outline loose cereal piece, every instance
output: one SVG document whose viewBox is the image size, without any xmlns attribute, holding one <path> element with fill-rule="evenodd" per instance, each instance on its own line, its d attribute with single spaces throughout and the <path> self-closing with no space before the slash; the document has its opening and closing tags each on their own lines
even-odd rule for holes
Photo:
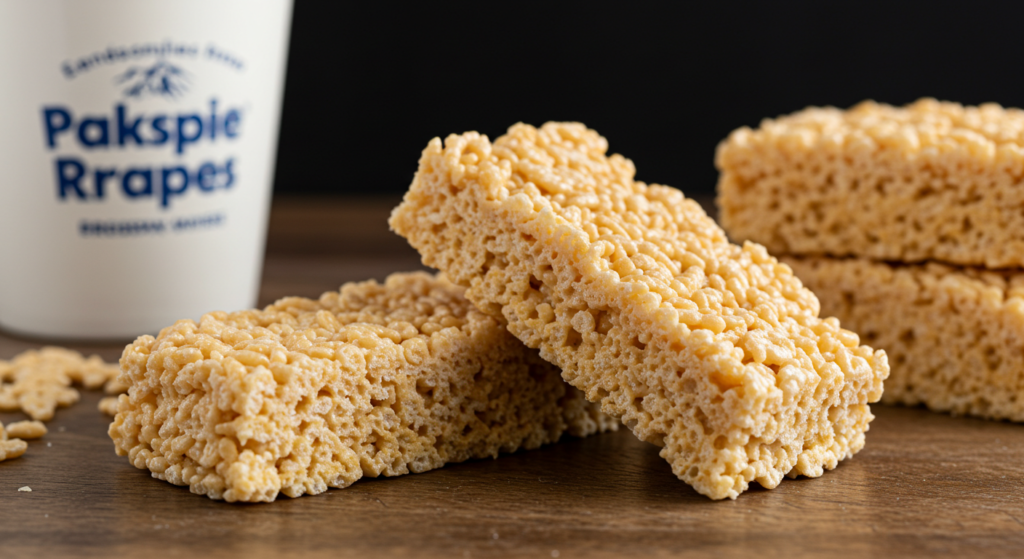
<svg viewBox="0 0 1024 559">
<path fill-rule="evenodd" d="M 28 350 L 8 362 L 0 361 L 0 411 L 22 411 L 34 419 L 46 421 L 52 418 L 57 407 L 71 405 L 79 400 L 80 394 L 70 385 L 77 382 L 89 388 L 98 388 L 105 385 L 115 390 L 119 388 L 112 380 L 117 377 L 119 370 L 117 365 L 104 363 L 98 356 L 92 356 L 87 359 L 77 352 L 69 349 L 56 347 L 45 347 L 39 350 Z"/>
<path fill-rule="evenodd" d="M 424 273 L 394 274 L 382 285 L 372 281 L 347 285 L 318 299 L 286 298 L 261 310 L 207 313 L 199 323 L 183 319 L 154 337 L 142 336 L 124 350 L 120 381 L 130 387 L 109 430 L 119 455 L 127 455 L 137 468 L 148 468 L 156 478 L 190 487 L 192 492 L 230 501 L 273 501 L 279 492 L 291 497 L 324 492 L 329 487 L 346 487 L 362 477 L 425 472 L 451 462 L 487 457 L 556 441 L 565 432 L 581 436 L 618 426 L 562 381 L 558 371 L 507 333 L 500 322 L 477 311 L 463 298 L 463 289 Z"/>
<path fill-rule="evenodd" d="M 19 492 L 32 492 L 32 491 L 31 487 L 27 486 L 23 486 L 18 489 Z"/>
<path fill-rule="evenodd" d="M 549 123 L 538 129 L 518 123 L 493 144 L 477 133 L 449 136 L 444 146 L 436 137 L 426 148 L 409 192 L 391 217 L 391 226 L 421 252 L 424 261 L 469 288 L 466 296 L 481 310 L 507 321 L 510 332 L 563 370 L 563 377 L 609 414 L 620 416 L 640 439 L 659 445 L 676 475 L 710 498 L 736 498 L 752 480 L 772 489 L 784 474 L 818 476 L 861 448 L 871 415 L 868 404 L 879 399 L 888 369 L 884 352 L 859 345 L 857 335 L 839 328 L 838 321 L 817 319 L 818 300 L 759 245 L 733 246 L 698 204 L 674 189 L 635 182 L 633 163 L 618 155 L 606 156 L 607 140 L 580 124 Z"/>
<path fill-rule="evenodd" d="M 854 327 L 872 345 L 885 348 L 891 360 L 892 374 L 886 383 L 883 401 L 911 405 L 924 404 L 933 410 L 1024 422 L 1024 272 L 995 272 L 935 264 L 902 266 L 855 259 L 787 258 L 794 271 L 819 297 L 823 313 L 836 316 L 845 324 Z"/>
<path fill-rule="evenodd" d="M 8 439 L 8 432 L 6 431 L 2 422 L 0 422 L 0 462 L 9 459 L 20 457 L 27 450 L 27 443 L 19 439 Z"/>
<path fill-rule="evenodd" d="M 19 457 L 24 454 L 27 449 L 27 444 L 25 441 L 18 439 L 8 439 L 5 437 L 0 438 L 0 462 Z"/>
<path fill-rule="evenodd" d="M 8 436 L 24 439 L 37 439 L 47 434 L 47 429 L 45 425 L 38 421 L 20 421 L 7 425 L 6 430 Z"/>
<path fill-rule="evenodd" d="M 901 108 L 866 101 L 846 111 L 830 108 L 811 108 L 788 116 L 763 121 L 759 129 L 738 128 L 717 148 L 716 165 L 721 170 L 718 201 L 722 225 L 734 239 L 760 242 L 775 254 L 850 256 L 905 262 L 936 260 L 957 264 L 997 268 L 1024 267 L 1024 111 L 987 104 L 975 108 L 925 99 Z"/>
<path fill-rule="evenodd" d="M 118 397 L 112 396 L 101 398 L 98 407 L 99 411 L 104 414 L 112 417 L 116 415 L 118 408 Z"/>
</svg>

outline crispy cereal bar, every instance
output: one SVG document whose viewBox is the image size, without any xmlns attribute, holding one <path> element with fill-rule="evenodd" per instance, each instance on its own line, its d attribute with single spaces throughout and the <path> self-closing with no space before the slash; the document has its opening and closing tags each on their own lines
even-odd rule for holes
<svg viewBox="0 0 1024 559">
<path fill-rule="evenodd" d="M 883 402 L 924 405 L 934 410 L 1024 422 L 1024 272 L 999 272 L 958 268 L 932 263 L 924 265 L 897 265 L 853 259 L 809 258 L 785 258 L 796 273 L 819 296 L 823 314 L 835 316 L 858 331 L 870 344 L 887 349 L 893 372 L 886 382 Z"/>
<path fill-rule="evenodd" d="M 548 123 L 539 129 L 518 123 L 493 143 L 473 132 L 429 141 L 411 187 L 389 223 L 423 255 L 423 261 L 469 289 L 466 296 L 481 310 L 507 321 L 509 331 L 563 370 L 563 377 L 607 413 L 620 417 L 640 439 L 659 445 L 676 475 L 710 498 L 736 498 L 753 480 L 770 489 L 785 475 L 818 476 L 861 449 L 871 416 L 868 404 L 879 399 L 888 369 L 885 354 L 860 345 L 856 335 L 840 328 L 836 320 L 819 320 L 816 297 L 758 244 L 732 245 L 699 205 L 674 189 L 635 182 L 633 163 L 618 155 L 606 156 L 607 140 L 580 124 Z"/>
<path fill-rule="evenodd" d="M 345 487 L 364 476 L 392 476 L 435 469 L 447 464 L 555 442 L 565 432 L 581 436 L 618 426 L 562 381 L 558 371 L 507 333 L 499 322 L 473 309 L 458 286 L 424 273 L 391 275 L 383 286 L 373 281 L 346 285 L 317 299 L 285 298 L 261 310 L 207 313 L 198 324 L 185 319 L 153 336 L 142 336 L 123 351 L 121 380 L 131 388 L 119 398 L 117 415 L 109 430 L 119 455 L 127 455 L 137 468 L 151 470 L 153 477 L 189 487 L 192 492 L 227 501 L 273 501 L 279 492 L 291 497 L 322 493 L 330 487 Z"/>
<path fill-rule="evenodd" d="M 36 420 L 48 421 L 52 418 L 57 407 L 67 406 L 77 402 L 80 396 L 77 390 L 72 387 L 72 383 L 79 383 L 90 389 L 103 388 L 111 394 L 124 390 L 115 380 L 119 373 L 118 365 L 105 363 L 100 357 L 95 355 L 85 358 L 78 352 L 61 347 L 45 347 L 39 350 L 29 350 L 18 355 L 9 362 L 0 360 L 0 411 L 22 411 Z"/>
<path fill-rule="evenodd" d="M 721 170 L 718 199 L 721 223 L 734 239 L 760 242 L 775 254 L 851 256 L 890 261 L 915 262 L 934 260 L 956 264 L 997 268 L 1024 267 L 1024 111 L 987 104 L 976 108 L 924 99 L 902 108 L 866 101 L 846 111 L 830 108 L 811 108 L 788 116 L 763 121 L 759 129 L 739 128 L 718 146 L 716 165 Z"/>
</svg>

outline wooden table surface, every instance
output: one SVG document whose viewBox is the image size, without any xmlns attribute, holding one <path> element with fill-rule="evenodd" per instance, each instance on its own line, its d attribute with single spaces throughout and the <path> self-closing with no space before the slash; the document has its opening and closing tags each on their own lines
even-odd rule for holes
<svg viewBox="0 0 1024 559">
<path fill-rule="evenodd" d="M 213 501 L 152 478 L 115 455 L 106 431 L 110 419 L 97 412 L 98 393 L 84 391 L 81 403 L 58 412 L 45 438 L 31 442 L 24 457 L 0 463 L 0 557 L 292 557 L 597 557 L 682 555 L 731 557 L 890 556 L 1024 556 L 1024 426 L 934 414 L 921 409 L 877 406 L 865 449 L 819 479 L 786 480 L 772 492 L 754 487 L 734 501 L 711 502 L 675 478 L 654 447 L 637 441 L 627 430 L 585 439 L 569 439 L 541 449 L 396 478 L 360 481 L 348 488 L 292 500 L 282 496 L 273 504 L 236 505 Z M 393 201 L 277 200 L 272 215 L 261 305 L 283 295 L 315 296 L 344 282 L 420 267 L 415 253 L 388 231 L 384 220 Z M 115 361 L 123 344 L 67 344 L 76 349 Z M 41 344 L 0 335 L 0 359 Z M 4 423 L 24 418 L 18 414 L 0 414 Z M 27 484 L 33 492 L 17 492 Z"/>
</svg>

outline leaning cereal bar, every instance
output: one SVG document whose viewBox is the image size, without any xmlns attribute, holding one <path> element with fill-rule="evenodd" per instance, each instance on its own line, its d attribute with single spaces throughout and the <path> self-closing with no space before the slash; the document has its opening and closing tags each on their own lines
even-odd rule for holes
<svg viewBox="0 0 1024 559">
<path fill-rule="evenodd" d="M 923 404 L 932 409 L 989 418 L 1024 421 L 1024 272 L 999 272 L 970 268 L 958 268 L 932 263 L 924 265 L 897 265 L 857 259 L 809 258 L 788 257 L 784 259 L 821 300 L 822 312 L 836 317 L 862 334 L 873 345 L 886 348 L 893 369 L 882 400 L 889 403 Z"/>
<path fill-rule="evenodd" d="M 775 254 L 850 256 L 890 261 L 915 262 L 934 260 L 963 265 L 1005 268 L 1024 267 L 1024 111 L 991 104 L 973 107 L 924 99 L 902 108 L 867 101 L 845 111 L 832 108 L 812 108 L 762 123 L 758 129 L 740 128 L 719 145 L 715 162 L 721 172 L 718 188 L 721 224 L 734 239 L 760 242 Z"/>
<path fill-rule="evenodd" d="M 394 274 L 382 285 L 372 281 L 347 285 L 318 299 L 286 298 L 262 310 L 207 314 L 199 323 L 183 319 L 154 337 L 142 336 L 124 350 L 120 380 L 131 388 L 119 399 L 117 413 L 109 431 L 119 455 L 127 455 L 136 467 L 150 470 L 154 476 L 216 499 L 232 501 L 273 501 L 279 492 L 292 497 L 323 492 L 329 487 L 345 487 L 364 476 L 392 476 L 435 469 L 447 463 L 486 457 L 555 441 L 565 432 L 581 436 L 618 426 L 562 381 L 557 370 L 507 333 L 497 321 L 476 311 L 463 297 L 463 289 L 424 273 Z"/>
<path fill-rule="evenodd" d="M 444 145 L 436 137 L 425 149 L 409 192 L 391 217 L 390 226 L 419 250 L 425 263 L 440 269 L 456 282 L 469 287 L 466 296 L 484 312 L 507 320 L 509 331 L 563 370 L 563 377 L 607 413 L 620 417 L 640 439 L 659 445 L 676 475 L 710 498 L 736 498 L 753 480 L 771 489 L 787 474 L 816 476 L 861 449 L 871 416 L 868 403 L 878 401 L 888 369 L 885 353 L 859 344 L 857 335 L 840 328 L 836 320 L 819 320 L 816 297 L 759 245 L 732 246 L 718 226 L 678 190 L 635 182 L 632 162 L 618 155 L 606 156 L 607 140 L 580 124 L 548 123 L 539 129 L 519 123 L 493 144 L 477 133 L 449 136 Z"/>
</svg>

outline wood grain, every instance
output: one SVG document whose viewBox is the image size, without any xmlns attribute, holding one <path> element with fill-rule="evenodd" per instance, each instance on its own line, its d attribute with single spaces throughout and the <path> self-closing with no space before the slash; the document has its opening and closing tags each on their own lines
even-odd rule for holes
<svg viewBox="0 0 1024 559">
<path fill-rule="evenodd" d="M 116 456 L 105 430 L 110 420 L 95 410 L 101 394 L 83 391 L 82 403 L 59 411 L 46 438 L 31 442 L 26 456 L 0 464 L 0 557 L 105 557 L 122 555 L 153 557 L 499 557 L 597 557 L 690 555 L 727 557 L 902 556 L 1024 556 L 1024 426 L 951 417 L 916 409 L 877 406 L 866 449 L 819 479 L 786 480 L 775 490 L 752 489 L 735 501 L 711 502 L 675 478 L 654 447 L 638 441 L 627 431 L 584 439 L 568 439 L 543 449 L 452 466 L 424 474 L 359 482 L 346 489 L 261 505 L 234 505 L 212 501 L 153 478 Z M 387 204 L 315 201 L 303 220 L 303 201 L 288 201 L 275 208 L 275 220 L 283 210 L 295 224 L 270 231 L 289 240 L 270 242 L 261 298 L 264 303 L 283 294 L 317 295 L 350 279 L 379 278 L 394 270 L 419 267 L 415 254 L 400 245 L 376 250 L 348 250 L 326 241 L 319 249 L 295 250 L 305 236 L 332 229 L 316 220 L 333 220 L 349 211 L 386 218 Z M 0 335 L 0 359 L 40 344 Z M 72 346 L 114 360 L 121 351 L 118 344 Z M 0 414 L 3 423 L 23 418 L 20 414 Z M 31 494 L 16 491 L 28 484 Z"/>
</svg>

